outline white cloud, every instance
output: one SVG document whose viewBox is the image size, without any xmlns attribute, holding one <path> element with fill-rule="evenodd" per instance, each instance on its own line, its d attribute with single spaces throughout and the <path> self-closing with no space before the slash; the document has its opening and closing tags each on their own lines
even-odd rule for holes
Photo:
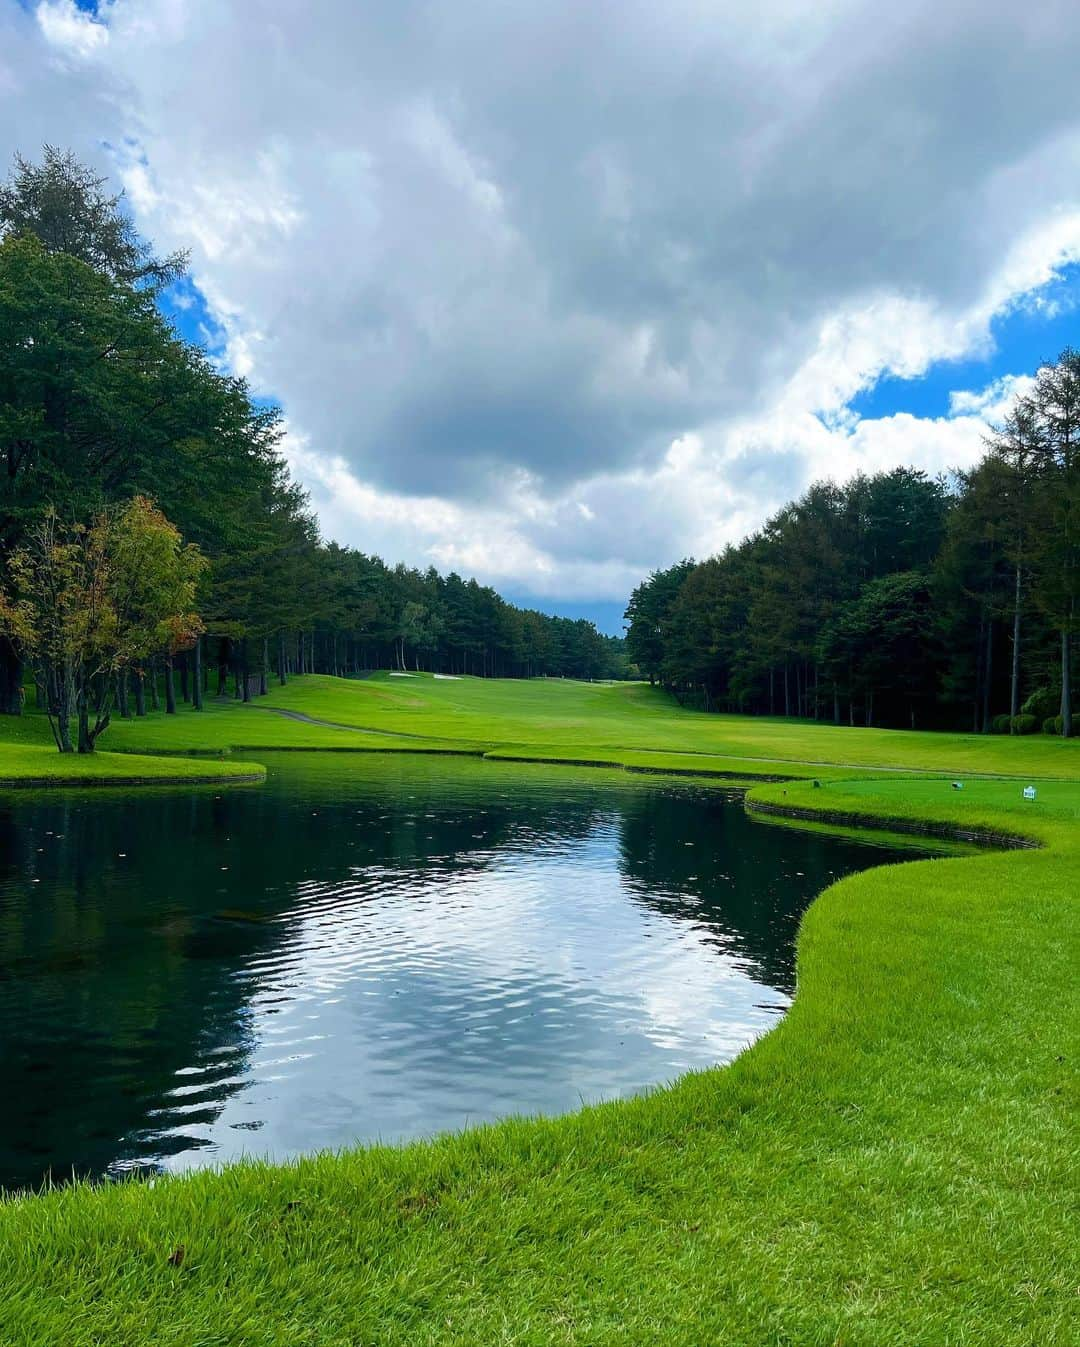
<svg viewBox="0 0 1080 1347">
<path fill-rule="evenodd" d="M 0 152 L 64 143 L 122 177 L 140 225 L 163 250 L 191 245 L 193 274 L 219 328 L 222 359 L 282 402 L 296 431 L 290 452 L 330 535 L 393 558 L 477 571 L 484 579 L 548 597 L 622 597 L 646 569 L 735 540 L 813 479 L 911 462 L 932 472 L 971 462 L 1021 376 L 952 394 L 948 416 L 858 419 L 850 400 L 885 373 L 916 379 L 934 362 L 989 354 L 992 318 L 1022 306 L 1049 312 L 1046 284 L 1080 253 L 1080 85 L 1073 78 L 1080 14 L 1068 0 L 988 0 L 979 23 L 925 0 L 885 9 L 869 0 L 769 0 L 761 6 L 676 0 L 662 14 L 644 0 L 496 3 L 444 9 L 262 0 L 257 23 L 243 0 L 111 0 L 94 19 L 67 0 L 45 0 L 32 12 L 0 0 L 0 128 Z"/>
<path fill-rule="evenodd" d="M 1009 374 L 1000 377 L 980 390 L 957 390 L 950 392 L 950 416 L 975 416 L 991 424 L 998 424 L 1016 399 L 1027 395 L 1034 384 L 1034 376 Z"/>
<path fill-rule="evenodd" d="M 70 57 L 85 59 L 100 51 L 108 42 L 109 34 L 106 26 L 98 22 L 87 12 L 78 8 L 73 0 L 40 0 L 35 11 L 37 22 L 47 42 L 59 52 Z"/>
</svg>

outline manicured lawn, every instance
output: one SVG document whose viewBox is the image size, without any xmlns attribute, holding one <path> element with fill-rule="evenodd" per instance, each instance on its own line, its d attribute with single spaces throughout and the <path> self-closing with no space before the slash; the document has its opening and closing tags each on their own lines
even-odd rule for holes
<svg viewBox="0 0 1080 1347">
<path fill-rule="evenodd" d="M 340 750 L 460 751 L 555 761 L 581 761 L 666 770 L 760 775 L 839 777 L 858 771 L 951 773 L 1059 778 L 1080 777 L 1080 744 L 1042 736 L 1019 738 L 909 732 L 840 727 L 805 721 L 708 715 L 681 709 L 662 692 L 642 684 L 592 684 L 558 680 L 435 679 L 427 675 L 403 678 L 383 674 L 361 681 L 316 676 L 295 679 L 248 704 L 210 698 L 201 714 L 182 705 L 175 717 L 153 712 L 144 719 L 115 720 L 101 742 L 110 751 L 181 753 L 280 748 L 332 748 Z M 48 733 L 41 716 L 30 714 L 23 721 L 39 722 L 35 742 L 45 742 Z M 332 725 L 287 718 L 282 710 Z M 0 723 L 0 737 L 10 732 Z"/>
<path fill-rule="evenodd" d="M 1080 744 L 1041 736 L 1014 738 L 847 728 L 806 721 L 709 715 L 681 709 L 665 694 L 644 684 L 593 684 L 539 679 L 524 683 L 473 679 L 437 680 L 427 676 L 404 679 L 383 676 L 351 682 L 311 676 L 270 693 L 269 704 L 393 735 L 414 735 L 548 757 L 583 757 L 665 763 L 688 756 L 694 764 L 704 758 L 739 759 L 742 770 L 779 773 L 794 764 L 869 767 L 938 772 L 971 772 L 1070 777 L 1080 775 Z"/>
<path fill-rule="evenodd" d="M 649 1096 L 549 1121 L 517 1121 L 404 1149 L 365 1149 L 279 1167 L 248 1165 L 140 1186 L 76 1187 L 0 1205 L 3 1258 L 0 1341 L 13 1344 L 214 1344 L 666 1344 L 753 1347 L 1053 1347 L 1076 1342 L 1076 967 L 1080 881 L 1080 744 L 923 735 L 687 715 L 644 688 L 377 679 L 347 684 L 308 678 L 275 693 L 272 701 L 305 714 L 441 743 L 556 752 L 580 759 L 675 755 L 760 763 L 779 758 L 817 779 L 756 786 L 749 803 L 953 826 L 1036 839 L 1042 847 L 880 867 L 835 884 L 810 907 L 799 935 L 798 996 L 783 1023 L 730 1066 L 686 1078 Z M 244 706 L 117 728 L 117 744 L 198 747 L 197 735 L 239 748 L 248 734 L 305 735 L 317 729 Z M 891 773 L 855 780 L 868 765 L 948 773 L 966 785 Z M 1034 806 L 1020 799 L 1021 780 L 973 780 L 974 774 L 1032 775 L 1040 794 Z"/>
<path fill-rule="evenodd" d="M 163 784 L 167 782 L 235 782 L 261 779 L 266 773 L 258 763 L 234 763 L 211 758 L 162 757 L 145 753 L 98 751 L 91 755 L 61 754 L 55 748 L 44 715 L 28 713 L 18 718 L 0 717 L 0 788 L 14 786 Z"/>
</svg>

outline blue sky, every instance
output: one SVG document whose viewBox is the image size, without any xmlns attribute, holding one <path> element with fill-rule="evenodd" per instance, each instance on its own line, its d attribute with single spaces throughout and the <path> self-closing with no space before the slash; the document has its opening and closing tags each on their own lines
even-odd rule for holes
<svg viewBox="0 0 1080 1347">
<path fill-rule="evenodd" d="M 991 320 L 991 349 L 973 358 L 932 364 L 923 376 L 914 379 L 882 378 L 850 402 L 850 407 L 862 417 L 877 418 L 904 411 L 918 417 L 937 417 L 949 414 L 950 392 L 983 388 L 1005 375 L 1033 373 L 1041 363 L 1054 359 L 1067 345 L 1080 343 L 1080 265 L 1064 266 L 1058 279 L 1038 292 L 1037 302 L 1019 303 Z"/>
</svg>

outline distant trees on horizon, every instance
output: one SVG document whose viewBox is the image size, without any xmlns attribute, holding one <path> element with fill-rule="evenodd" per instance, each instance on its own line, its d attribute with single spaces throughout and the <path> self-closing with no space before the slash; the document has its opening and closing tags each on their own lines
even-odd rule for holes
<svg viewBox="0 0 1080 1347">
<path fill-rule="evenodd" d="M 634 590 L 626 613 L 628 653 L 646 678 L 671 690 L 681 702 L 707 709 L 827 719 L 845 724 L 966 728 L 977 731 L 1073 733 L 1073 649 L 1080 611 L 1080 352 L 1069 348 L 1038 372 L 1032 392 L 1017 399 L 978 465 L 945 481 L 905 467 L 842 484 L 818 483 L 742 542 L 701 563 L 686 560 L 654 573 Z"/>
</svg>

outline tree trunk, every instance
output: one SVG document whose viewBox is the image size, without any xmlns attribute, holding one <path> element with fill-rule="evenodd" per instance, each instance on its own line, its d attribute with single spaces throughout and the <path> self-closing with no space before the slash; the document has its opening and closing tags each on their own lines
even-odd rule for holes
<svg viewBox="0 0 1080 1347">
<path fill-rule="evenodd" d="M 1018 563 L 1015 570 L 1014 616 L 1013 621 L 1011 678 L 1010 689 L 1010 715 L 1014 723 L 1019 711 L 1021 624 L 1022 572 Z M 1015 733 L 1015 726 L 1011 726 L 1013 732 Z"/>
<path fill-rule="evenodd" d="M 157 657 L 153 656 L 150 661 L 151 709 L 156 712 L 160 710 L 160 706 L 158 682 L 158 664 Z"/>
<path fill-rule="evenodd" d="M 196 638 L 192 653 L 193 672 L 192 681 L 192 703 L 194 711 L 201 711 L 203 707 L 203 693 L 202 640 L 201 636 Z"/>
<path fill-rule="evenodd" d="M 58 669 L 51 666 L 45 673 L 45 706 L 50 727 L 58 750 L 62 753 L 74 752 L 70 731 L 73 690 L 72 676 L 70 668 Z"/>
<path fill-rule="evenodd" d="M 127 669 L 122 669 L 116 675 L 116 700 L 119 713 L 122 719 L 131 719 L 131 714 L 128 695 L 128 680 Z"/>
<path fill-rule="evenodd" d="M 1061 665 L 1062 687 L 1060 709 L 1062 724 L 1062 737 L 1070 737 L 1072 732 L 1071 677 L 1071 632 L 1066 628 L 1061 631 Z"/>
<path fill-rule="evenodd" d="M 176 714 L 176 703 L 174 669 L 174 660 L 172 654 L 168 653 L 165 657 L 165 684 L 166 714 Z"/>
<path fill-rule="evenodd" d="M 80 682 L 77 694 L 78 728 L 78 751 L 81 755 L 94 753 L 97 738 L 110 724 L 109 700 L 113 680 L 101 675 L 97 681 L 94 726 L 90 727 L 90 685 L 84 677 Z"/>
<path fill-rule="evenodd" d="M 979 733 L 981 726 L 982 691 L 983 685 L 983 667 L 985 644 L 985 614 L 980 610 L 978 633 L 974 644 L 974 684 L 972 702 L 972 733 Z"/>
<path fill-rule="evenodd" d="M 281 630 L 278 634 L 278 677 L 280 686 L 285 686 L 287 682 L 286 660 L 285 633 Z"/>
<path fill-rule="evenodd" d="M 89 712 L 85 693 L 81 692 L 77 700 L 78 712 L 78 754 L 88 754 L 93 752 L 94 745 L 89 730 Z"/>
<path fill-rule="evenodd" d="M 19 716 L 22 712 L 22 690 L 23 662 L 21 656 L 13 643 L 7 637 L 0 637 L 0 714 Z"/>
<path fill-rule="evenodd" d="M 248 638 L 244 637 L 241 644 L 240 668 L 242 677 L 242 701 L 246 703 L 250 701 L 250 682 L 249 671 Z"/>
<path fill-rule="evenodd" d="M 262 646 L 262 657 L 260 674 L 259 695 L 264 696 L 268 694 L 268 681 L 269 655 L 268 638 L 264 636 Z"/>
<path fill-rule="evenodd" d="M 785 717 L 791 716 L 791 704 L 789 674 L 789 666 L 785 662 L 784 671 L 783 689 L 784 693 L 784 713 Z"/>
<path fill-rule="evenodd" d="M 180 683 L 181 698 L 184 703 L 189 703 L 191 699 L 190 688 L 189 669 L 187 656 L 185 652 L 179 656 L 179 668 L 178 668 Z"/>
<path fill-rule="evenodd" d="M 993 644 L 993 619 L 988 617 L 986 625 L 986 639 L 984 665 L 982 721 L 982 731 L 985 735 L 992 731 L 992 666 Z"/>
<path fill-rule="evenodd" d="M 57 740 L 59 750 L 63 753 L 70 753 L 74 751 L 71 735 L 70 725 L 73 695 L 73 684 L 70 668 L 60 672 L 58 691 L 57 724 Z"/>
<path fill-rule="evenodd" d="M 135 710 L 136 717 L 145 717 L 146 713 L 145 688 L 145 673 L 140 669 L 135 669 L 134 674 L 134 688 Z"/>
</svg>

